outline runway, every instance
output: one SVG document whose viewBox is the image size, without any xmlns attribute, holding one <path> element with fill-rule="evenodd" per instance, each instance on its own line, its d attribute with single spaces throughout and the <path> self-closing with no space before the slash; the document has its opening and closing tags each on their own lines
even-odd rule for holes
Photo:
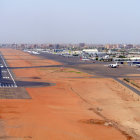
<svg viewBox="0 0 140 140">
<path fill-rule="evenodd" d="M 111 78 L 115 80 L 121 84 L 128 88 L 137 94 L 140 95 L 140 91 L 131 86 L 124 82 L 119 79 L 122 78 L 129 78 L 140 79 L 140 71 L 138 68 L 129 66 L 120 66 L 120 67 L 116 69 L 112 68 L 108 68 L 106 65 L 110 64 L 110 62 L 99 62 L 93 63 L 93 61 L 81 61 L 79 57 L 67 57 L 56 55 L 51 54 L 47 54 L 41 53 L 39 56 L 44 59 L 49 59 L 57 61 L 62 63 L 62 65 L 56 65 L 58 66 L 53 65 L 49 66 L 43 66 L 25 67 L 9 67 L 4 59 L 4 58 L 1 54 L 0 59 L 0 88 L 10 88 L 25 87 L 29 87 L 36 86 L 34 87 L 41 86 L 51 86 L 55 84 L 49 83 L 38 82 L 20 81 L 16 81 L 11 71 L 13 69 L 25 69 L 32 68 L 51 67 L 66 67 L 75 68 L 79 70 L 90 74 L 93 75 L 93 78 Z M 131 76 L 131 74 L 139 74 L 139 76 Z"/>
<path fill-rule="evenodd" d="M 55 85 L 52 83 L 42 82 L 26 81 L 20 81 L 16 79 L 15 78 L 13 73 L 12 72 L 13 69 L 18 69 L 31 68 L 33 67 L 12 67 L 8 66 L 8 65 L 5 60 L 3 55 L 0 52 L 0 99 L 31 99 L 31 97 L 26 90 L 26 87 L 34 87 L 47 86 L 51 86 Z"/>
<path fill-rule="evenodd" d="M 4 59 L 3 55 L 0 53 L 0 87 L 6 87 L 13 88 L 17 88 L 17 85 L 14 79 L 14 77 L 12 73 L 9 69 L 5 60 Z"/>
</svg>

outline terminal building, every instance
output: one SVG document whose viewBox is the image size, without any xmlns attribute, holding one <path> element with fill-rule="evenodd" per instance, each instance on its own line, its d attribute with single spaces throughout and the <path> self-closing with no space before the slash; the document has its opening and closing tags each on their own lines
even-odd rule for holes
<svg viewBox="0 0 140 140">
<path fill-rule="evenodd" d="M 96 49 L 85 49 L 82 51 L 83 53 L 92 54 L 93 55 L 98 53 L 98 50 Z"/>
<path fill-rule="evenodd" d="M 118 63 L 121 64 L 128 64 L 133 65 L 140 64 L 140 57 L 132 57 L 130 58 L 114 58 L 113 60 Z"/>
</svg>

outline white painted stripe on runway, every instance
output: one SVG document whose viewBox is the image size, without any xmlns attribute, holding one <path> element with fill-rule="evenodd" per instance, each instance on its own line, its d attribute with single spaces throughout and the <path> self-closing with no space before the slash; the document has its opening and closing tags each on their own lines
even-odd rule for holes
<svg viewBox="0 0 140 140">
<path fill-rule="evenodd" d="M 2 55 L 1 56 L 1 57 L 4 63 L 6 68 L 7 68 L 7 70 L 11 77 L 15 85 L 15 87 L 17 87 L 16 83 L 12 75 L 9 70 L 5 61 Z"/>
</svg>

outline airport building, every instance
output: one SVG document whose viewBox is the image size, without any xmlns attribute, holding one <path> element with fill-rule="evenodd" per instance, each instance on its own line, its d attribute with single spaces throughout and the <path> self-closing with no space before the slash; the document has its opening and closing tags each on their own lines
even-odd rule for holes
<svg viewBox="0 0 140 140">
<path fill-rule="evenodd" d="M 97 54 L 98 52 L 98 50 L 96 49 L 85 49 L 81 52 L 89 54 Z"/>
<path fill-rule="evenodd" d="M 113 60 L 118 63 L 123 64 L 130 64 L 131 65 L 140 64 L 140 57 L 132 57 L 130 58 L 114 58 Z"/>
</svg>

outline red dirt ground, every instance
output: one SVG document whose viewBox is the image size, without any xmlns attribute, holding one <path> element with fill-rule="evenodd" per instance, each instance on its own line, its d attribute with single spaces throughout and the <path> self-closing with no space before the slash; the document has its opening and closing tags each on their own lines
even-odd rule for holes
<svg viewBox="0 0 140 140">
<path fill-rule="evenodd" d="M 137 102 L 133 96 L 127 94 L 127 89 L 125 89 L 111 79 L 91 79 L 89 74 L 83 73 L 77 70 L 65 68 L 64 69 L 58 68 L 28 68 L 23 69 L 17 69 L 13 70 L 17 80 L 35 81 L 50 82 L 56 83 L 56 86 L 46 87 L 36 87 L 27 88 L 28 92 L 32 98 L 31 100 L 0 100 L 0 107 L 1 127 L 0 138 L 6 139 L 21 140 L 31 140 L 29 139 L 38 140 L 134 140 L 131 136 L 135 136 L 138 140 L 138 135 L 133 134 L 130 128 L 132 125 L 132 128 L 137 129 L 136 134 L 139 133 L 139 124 L 140 120 L 139 115 L 140 111 L 137 113 L 134 112 L 136 108 L 133 106 L 140 106 L 138 100 Z M 57 65 L 60 63 L 49 60 L 42 60 L 38 57 L 27 54 L 18 50 L 6 49 L 1 49 L 1 51 L 8 62 L 9 66 L 16 67 L 29 67 L 36 66 L 53 65 Z M 34 77 L 39 77 L 38 79 L 34 79 Z M 132 109 L 128 108 L 133 105 Z M 133 119 L 135 118 L 135 124 Z M 79 78 L 76 77 L 83 77 Z"/>
</svg>

